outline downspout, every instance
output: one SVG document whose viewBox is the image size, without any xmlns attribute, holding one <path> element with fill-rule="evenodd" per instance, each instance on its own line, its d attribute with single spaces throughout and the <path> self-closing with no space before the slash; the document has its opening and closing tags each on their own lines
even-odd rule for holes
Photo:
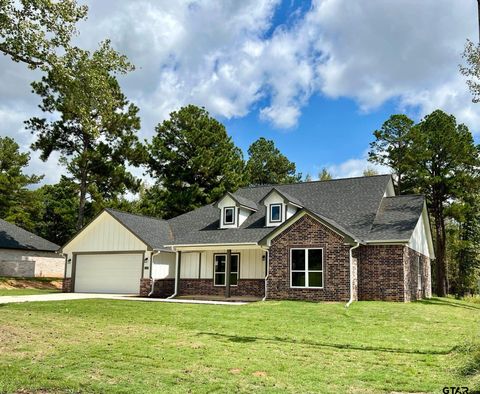
<svg viewBox="0 0 480 394">
<path fill-rule="evenodd" d="M 179 271 L 179 269 L 181 252 L 178 252 L 177 250 L 176 255 L 175 274 L 175 285 L 174 292 L 171 296 L 167 297 L 167 299 L 171 299 L 176 297 L 178 292 Z"/>
<path fill-rule="evenodd" d="M 356 245 L 350 248 L 349 252 L 349 256 L 350 276 L 350 297 L 348 302 L 345 306 L 345 308 L 348 308 L 354 300 L 353 294 L 354 290 L 353 275 L 353 250 L 359 247 L 361 243 L 357 242 L 356 241 Z"/>
<path fill-rule="evenodd" d="M 266 268 L 267 272 L 265 278 L 264 296 L 262 299 L 262 301 L 265 301 L 267 297 L 267 281 L 269 277 L 269 252 L 267 251 L 265 252 L 266 258 Z"/>
<path fill-rule="evenodd" d="M 159 249 L 158 251 L 151 255 L 150 273 L 151 277 L 151 290 L 148 295 L 148 297 L 151 297 L 153 295 L 155 287 L 155 281 L 156 281 L 152 274 L 153 268 L 153 261 L 155 256 L 161 253 L 161 252 Z"/>
</svg>

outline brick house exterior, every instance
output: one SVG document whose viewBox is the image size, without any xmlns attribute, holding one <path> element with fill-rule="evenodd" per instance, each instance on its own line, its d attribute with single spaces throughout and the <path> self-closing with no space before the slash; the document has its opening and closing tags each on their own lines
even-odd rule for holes
<svg viewBox="0 0 480 394">
<path fill-rule="evenodd" d="M 434 256 L 429 220 L 424 197 L 419 195 L 396 196 L 391 175 L 376 176 L 282 185 L 266 185 L 242 188 L 233 193 L 227 193 L 217 202 L 168 220 L 148 217 L 107 209 L 62 249 L 67 261 L 63 291 L 89 291 L 102 292 L 102 286 L 111 293 L 116 289 L 128 289 L 142 296 L 168 297 L 173 296 L 196 297 L 255 298 L 345 302 L 373 300 L 407 302 L 431 296 L 431 260 Z"/>
</svg>

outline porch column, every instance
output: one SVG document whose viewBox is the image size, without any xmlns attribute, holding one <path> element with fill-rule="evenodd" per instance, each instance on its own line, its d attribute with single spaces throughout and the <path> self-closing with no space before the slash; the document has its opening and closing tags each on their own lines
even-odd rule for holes
<svg viewBox="0 0 480 394">
<path fill-rule="evenodd" d="M 176 269 L 175 276 L 176 274 L 175 281 L 175 293 L 178 297 L 179 293 L 180 287 L 180 282 L 181 262 L 181 251 L 177 251 L 177 260 Z"/>
<path fill-rule="evenodd" d="M 226 262 L 226 266 L 225 273 L 226 271 L 225 278 L 225 297 L 228 298 L 230 297 L 230 284 L 231 264 L 231 251 L 229 248 L 227 251 Z"/>
</svg>

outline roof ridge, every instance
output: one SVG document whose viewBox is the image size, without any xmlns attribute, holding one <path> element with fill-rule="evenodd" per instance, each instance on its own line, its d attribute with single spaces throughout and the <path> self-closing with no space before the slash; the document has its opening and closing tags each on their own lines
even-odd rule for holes
<svg viewBox="0 0 480 394">
<path fill-rule="evenodd" d="M 143 218 L 148 218 L 160 221 L 163 221 L 168 222 L 168 220 L 166 219 L 156 217 L 148 215 L 144 215 L 135 213 L 128 212 L 113 208 L 105 208 L 106 211 L 111 211 L 126 214 Z"/>
<path fill-rule="evenodd" d="M 391 198 L 408 197 L 421 197 L 425 198 L 425 195 L 420 193 L 415 193 L 411 194 L 404 194 L 392 196 L 386 196 L 382 198 Z"/>
<path fill-rule="evenodd" d="M 304 184 L 308 184 L 324 182 L 330 182 L 347 180 L 365 178 L 383 177 L 388 176 L 392 176 L 392 174 L 375 174 L 377 175 L 361 176 L 355 176 L 343 178 L 340 178 L 325 180 L 305 181 L 293 183 L 288 183 L 268 184 L 256 185 L 244 186 L 236 190 L 245 190 L 263 187 L 289 186 Z"/>
</svg>

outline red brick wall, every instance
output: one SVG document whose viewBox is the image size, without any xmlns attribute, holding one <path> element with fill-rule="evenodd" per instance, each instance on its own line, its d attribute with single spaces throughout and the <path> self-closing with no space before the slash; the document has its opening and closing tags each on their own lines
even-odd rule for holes
<svg viewBox="0 0 480 394">
<path fill-rule="evenodd" d="M 223 296 L 225 293 L 225 287 L 221 286 L 214 286 L 213 279 L 180 279 L 179 295 L 210 295 Z M 230 286 L 230 292 L 231 296 L 241 296 L 264 297 L 264 279 L 238 279 L 238 286 Z"/>
<path fill-rule="evenodd" d="M 321 301 L 346 301 L 350 298 L 349 259 L 349 252 L 350 246 L 344 244 L 343 237 L 334 232 L 311 217 L 307 215 L 300 219 L 272 240 L 269 255 L 269 275 L 267 287 L 267 299 L 287 299 Z M 324 248 L 324 289 L 290 288 L 290 249 L 296 247 Z"/>
<path fill-rule="evenodd" d="M 155 280 L 154 288 L 153 297 L 165 298 L 170 296 L 174 293 L 175 281 L 174 279 L 162 279 L 160 280 Z M 152 284 L 152 280 L 147 278 L 140 280 L 140 296 L 145 297 L 150 293 Z"/>
<path fill-rule="evenodd" d="M 358 269 L 358 296 L 359 300 L 377 300 L 400 301 L 405 301 L 404 266 L 403 262 L 404 256 L 404 245 L 369 245 L 360 247 L 354 251 L 359 260 Z"/>
<path fill-rule="evenodd" d="M 73 292 L 72 286 L 72 282 L 71 278 L 65 278 L 63 279 L 62 288 L 62 292 L 69 293 L 69 292 Z"/>
<path fill-rule="evenodd" d="M 431 288 L 430 265 L 430 259 L 427 257 L 405 246 L 404 251 L 404 259 L 405 301 L 412 301 L 424 298 L 431 297 Z M 421 260 L 422 277 L 421 282 L 421 289 L 418 289 L 418 267 L 417 260 L 419 256 Z"/>
</svg>

